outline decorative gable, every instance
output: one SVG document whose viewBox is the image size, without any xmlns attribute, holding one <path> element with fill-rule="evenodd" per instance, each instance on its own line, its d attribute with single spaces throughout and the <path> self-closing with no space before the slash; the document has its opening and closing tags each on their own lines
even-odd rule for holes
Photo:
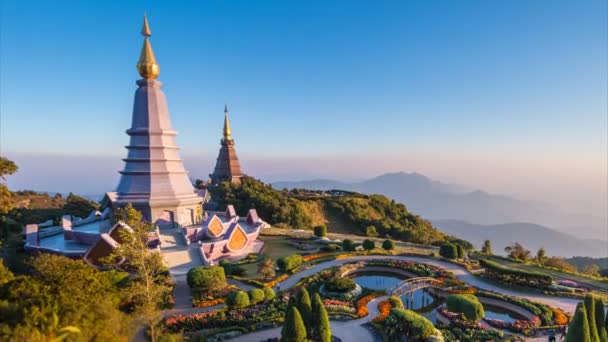
<svg viewBox="0 0 608 342">
<path fill-rule="evenodd" d="M 247 235 L 240 225 L 237 224 L 235 228 L 232 231 L 229 238 L 228 245 L 229 250 L 234 251 L 240 250 L 246 246 L 248 241 Z"/>
<path fill-rule="evenodd" d="M 246 219 L 246 223 L 250 225 L 254 225 L 260 221 L 256 210 L 254 209 L 250 209 L 248 212 Z"/>
<path fill-rule="evenodd" d="M 225 217 L 229 219 L 232 218 L 236 216 L 236 212 L 234 206 L 232 205 L 228 205 L 226 209 Z"/>
<path fill-rule="evenodd" d="M 209 222 L 207 226 L 207 230 L 212 237 L 218 237 L 222 234 L 224 230 L 224 226 L 219 218 L 215 215 L 214 215 Z"/>
</svg>

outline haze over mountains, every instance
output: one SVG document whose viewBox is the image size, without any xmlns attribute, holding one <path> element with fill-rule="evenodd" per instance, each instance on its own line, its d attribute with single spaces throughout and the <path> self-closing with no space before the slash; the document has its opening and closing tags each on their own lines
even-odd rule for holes
<svg viewBox="0 0 608 342">
<path fill-rule="evenodd" d="M 447 184 L 432 180 L 420 174 L 398 172 L 384 174 L 365 181 L 349 183 L 324 179 L 294 182 L 275 182 L 272 186 L 278 189 L 285 188 L 300 188 L 324 190 L 333 189 L 340 189 L 365 193 L 376 193 L 385 195 L 405 204 L 412 211 L 430 219 L 440 230 L 466 239 L 476 244 L 480 243 L 486 238 L 490 238 L 496 247 L 494 251 L 499 252 L 504 246 L 513 241 L 522 241 L 530 250 L 544 246 L 550 254 L 566 256 L 580 255 L 591 256 L 606 256 L 608 245 L 606 241 L 606 222 L 602 219 L 589 216 L 564 213 L 548 204 L 521 200 L 506 196 L 492 194 L 454 184 Z"/>
</svg>

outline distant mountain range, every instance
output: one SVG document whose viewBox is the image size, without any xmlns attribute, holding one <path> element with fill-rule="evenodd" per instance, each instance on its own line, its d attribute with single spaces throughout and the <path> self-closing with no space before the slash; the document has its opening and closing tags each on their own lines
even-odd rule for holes
<svg viewBox="0 0 608 342">
<path fill-rule="evenodd" d="M 490 226 L 505 225 L 511 232 L 504 237 L 505 241 L 496 241 L 496 245 L 506 245 L 509 241 L 529 239 L 523 235 L 518 235 L 519 228 L 523 227 L 547 234 L 555 232 L 555 239 L 562 240 L 575 232 L 578 239 L 606 240 L 606 220 L 590 216 L 564 213 L 548 204 L 530 201 L 525 201 L 506 196 L 493 194 L 454 184 L 448 184 L 432 180 L 420 173 L 388 173 L 365 181 L 349 183 L 324 179 L 298 182 L 276 182 L 272 184 L 276 189 L 289 188 L 299 188 L 323 190 L 338 189 L 371 194 L 376 193 L 385 195 L 406 205 L 408 209 L 429 219 L 441 229 L 443 228 L 436 222 L 453 222 L 460 221 L 461 225 L 450 224 L 444 226 L 455 229 L 458 227 L 462 237 L 470 236 L 465 230 L 475 231 L 482 226 Z M 607 248 L 604 242 L 602 256 L 606 256 Z M 567 256 L 558 249 L 556 254 Z M 537 224 L 517 223 L 513 222 L 532 222 Z M 579 252 L 585 252 L 582 247 Z M 587 253 L 579 255 L 592 255 Z M 529 248 L 535 247 L 530 244 Z"/>
<path fill-rule="evenodd" d="M 512 242 L 519 241 L 534 254 L 540 247 L 544 247 L 549 255 L 556 255 L 566 257 L 580 256 L 597 257 L 605 257 L 608 249 L 608 242 L 599 240 L 579 239 L 572 236 L 540 225 L 529 223 L 512 223 L 493 225 L 481 225 L 455 220 L 433 220 L 434 226 L 444 233 L 468 240 L 478 248 L 480 248 L 484 240 L 489 239 L 492 243 L 494 254 L 504 254 L 504 248 Z"/>
</svg>

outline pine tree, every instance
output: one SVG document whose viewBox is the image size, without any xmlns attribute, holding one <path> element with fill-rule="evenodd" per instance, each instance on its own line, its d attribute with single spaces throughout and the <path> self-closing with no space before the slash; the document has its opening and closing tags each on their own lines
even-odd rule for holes
<svg viewBox="0 0 608 342">
<path fill-rule="evenodd" d="M 484 254 L 488 255 L 492 255 L 493 253 L 492 249 L 491 242 L 490 240 L 485 240 L 483 244 L 481 252 Z"/>
<path fill-rule="evenodd" d="M 281 333 L 281 342 L 303 342 L 307 341 L 307 337 L 306 328 L 299 312 L 296 307 L 292 307 L 290 311 L 287 312 L 284 324 L 283 325 Z"/>
<path fill-rule="evenodd" d="M 599 336 L 601 342 L 608 342 L 608 332 L 604 324 L 605 320 L 605 313 L 604 304 L 603 300 L 599 297 L 595 297 L 595 321 Z"/>
<path fill-rule="evenodd" d="M 589 326 L 585 307 L 584 303 L 580 303 L 577 307 L 574 315 L 568 327 L 568 331 L 566 336 L 564 342 L 591 342 L 591 339 L 589 331 Z"/>
<path fill-rule="evenodd" d="M 296 299 L 296 306 L 306 326 L 307 327 L 311 327 L 312 312 L 311 301 L 309 294 L 306 288 L 302 287 L 298 293 Z"/>
<path fill-rule="evenodd" d="M 589 330 L 591 342 L 600 342 L 598 330 L 596 325 L 595 316 L 595 310 L 596 312 L 595 303 L 595 298 L 589 294 L 585 296 L 584 303 L 588 320 Z"/>
<path fill-rule="evenodd" d="M 312 325 L 309 330 L 312 332 L 315 341 L 326 342 L 332 342 L 332 337 L 331 328 L 327 312 L 323 303 L 318 293 L 315 293 L 313 302 L 312 307 Z"/>
</svg>

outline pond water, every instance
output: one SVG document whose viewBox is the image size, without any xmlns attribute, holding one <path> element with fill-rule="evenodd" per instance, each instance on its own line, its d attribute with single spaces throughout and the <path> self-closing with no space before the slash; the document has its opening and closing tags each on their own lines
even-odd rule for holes
<svg viewBox="0 0 608 342">
<path fill-rule="evenodd" d="M 388 290 L 394 288 L 402 281 L 407 278 L 398 274 L 387 272 L 375 272 L 364 272 L 353 274 L 351 278 L 360 286 L 375 290 Z M 418 310 L 428 306 L 434 302 L 434 298 L 425 290 L 421 289 L 402 296 L 401 299 L 406 308 L 414 310 Z"/>
<path fill-rule="evenodd" d="M 513 322 L 519 319 L 525 319 L 525 317 L 510 311 L 505 310 L 501 308 L 489 305 L 483 304 L 484 309 L 486 318 L 497 319 L 512 323 Z"/>
</svg>

